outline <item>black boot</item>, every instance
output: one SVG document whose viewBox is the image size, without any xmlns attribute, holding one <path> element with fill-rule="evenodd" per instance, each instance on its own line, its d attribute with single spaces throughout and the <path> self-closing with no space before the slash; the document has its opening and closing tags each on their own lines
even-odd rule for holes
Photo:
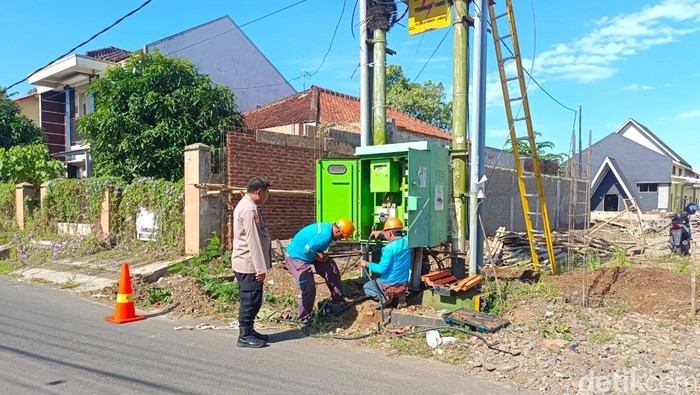
<svg viewBox="0 0 700 395">
<path fill-rule="evenodd" d="M 260 348 L 266 345 L 265 341 L 254 336 L 253 333 L 252 324 L 241 324 L 239 328 L 239 335 L 237 343 L 237 347 L 241 347 Z"/>
<path fill-rule="evenodd" d="M 254 326 L 251 326 L 251 335 L 258 339 L 262 340 L 266 342 L 269 340 L 269 335 L 262 334 L 258 332 L 254 329 Z"/>
</svg>

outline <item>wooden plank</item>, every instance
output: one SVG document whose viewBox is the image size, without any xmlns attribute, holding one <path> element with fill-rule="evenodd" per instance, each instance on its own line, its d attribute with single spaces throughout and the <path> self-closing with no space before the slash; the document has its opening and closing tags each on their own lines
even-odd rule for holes
<svg viewBox="0 0 700 395">
<path fill-rule="evenodd" d="M 450 271 L 448 270 L 442 270 L 440 271 L 432 272 L 425 275 L 421 276 L 421 281 L 426 282 L 431 282 L 436 280 L 442 278 L 446 277 L 450 275 Z"/>
<path fill-rule="evenodd" d="M 432 281 L 430 285 L 443 285 L 451 283 L 457 280 L 455 276 L 451 275 L 449 277 L 441 278 L 437 280 L 433 281 Z"/>
</svg>

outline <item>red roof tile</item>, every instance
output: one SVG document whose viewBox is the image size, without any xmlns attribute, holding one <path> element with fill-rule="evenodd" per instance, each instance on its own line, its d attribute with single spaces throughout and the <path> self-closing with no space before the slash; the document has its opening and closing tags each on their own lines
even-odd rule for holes
<svg viewBox="0 0 700 395">
<path fill-rule="evenodd" d="M 354 131 L 359 132 L 360 110 L 359 98 L 323 88 L 313 86 L 308 90 L 248 112 L 244 113 L 246 126 L 251 129 L 261 129 L 314 121 L 324 125 L 333 123 L 354 125 Z M 447 131 L 388 107 L 386 116 L 394 119 L 396 127 L 402 130 L 415 133 L 450 140 L 451 136 Z"/>
<path fill-rule="evenodd" d="M 126 50 L 111 46 L 109 47 L 99 48 L 99 49 L 87 51 L 85 55 L 97 59 L 116 63 L 122 61 L 130 56 L 130 52 Z"/>
</svg>

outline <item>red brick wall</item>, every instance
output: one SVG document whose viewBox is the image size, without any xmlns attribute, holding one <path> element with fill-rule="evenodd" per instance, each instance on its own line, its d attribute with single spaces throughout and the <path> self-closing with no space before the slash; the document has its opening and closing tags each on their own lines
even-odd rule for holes
<svg viewBox="0 0 700 395">
<path fill-rule="evenodd" d="M 317 157 L 331 156 L 335 157 L 348 156 L 350 147 L 339 146 L 335 142 L 333 147 L 340 147 L 345 153 L 329 152 L 320 152 L 314 148 L 314 139 L 280 134 L 274 136 L 267 131 L 267 136 L 275 138 L 262 142 L 255 131 L 230 131 L 227 135 L 227 187 L 245 187 L 249 179 L 255 176 L 266 177 L 271 183 L 271 189 L 292 190 L 315 190 L 315 162 Z M 315 196 L 276 196 L 272 193 L 262 210 L 273 239 L 289 239 L 303 226 L 315 221 Z M 232 212 L 240 198 L 237 194 L 229 198 L 228 229 L 227 245 L 231 248 Z"/>
</svg>

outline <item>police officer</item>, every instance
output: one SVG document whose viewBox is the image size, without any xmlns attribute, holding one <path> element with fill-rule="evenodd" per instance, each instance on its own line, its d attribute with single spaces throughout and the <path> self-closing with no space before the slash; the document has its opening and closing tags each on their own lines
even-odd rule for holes
<svg viewBox="0 0 700 395">
<path fill-rule="evenodd" d="M 265 346 L 269 336 L 258 333 L 254 329 L 254 320 L 262 305 L 263 286 L 267 271 L 271 268 L 271 237 L 259 207 L 264 204 L 268 197 L 270 183 L 262 177 L 254 177 L 247 183 L 247 192 L 236 206 L 233 215 L 233 235 L 232 268 L 239 285 L 239 336 L 236 346 L 258 348 Z"/>
</svg>

